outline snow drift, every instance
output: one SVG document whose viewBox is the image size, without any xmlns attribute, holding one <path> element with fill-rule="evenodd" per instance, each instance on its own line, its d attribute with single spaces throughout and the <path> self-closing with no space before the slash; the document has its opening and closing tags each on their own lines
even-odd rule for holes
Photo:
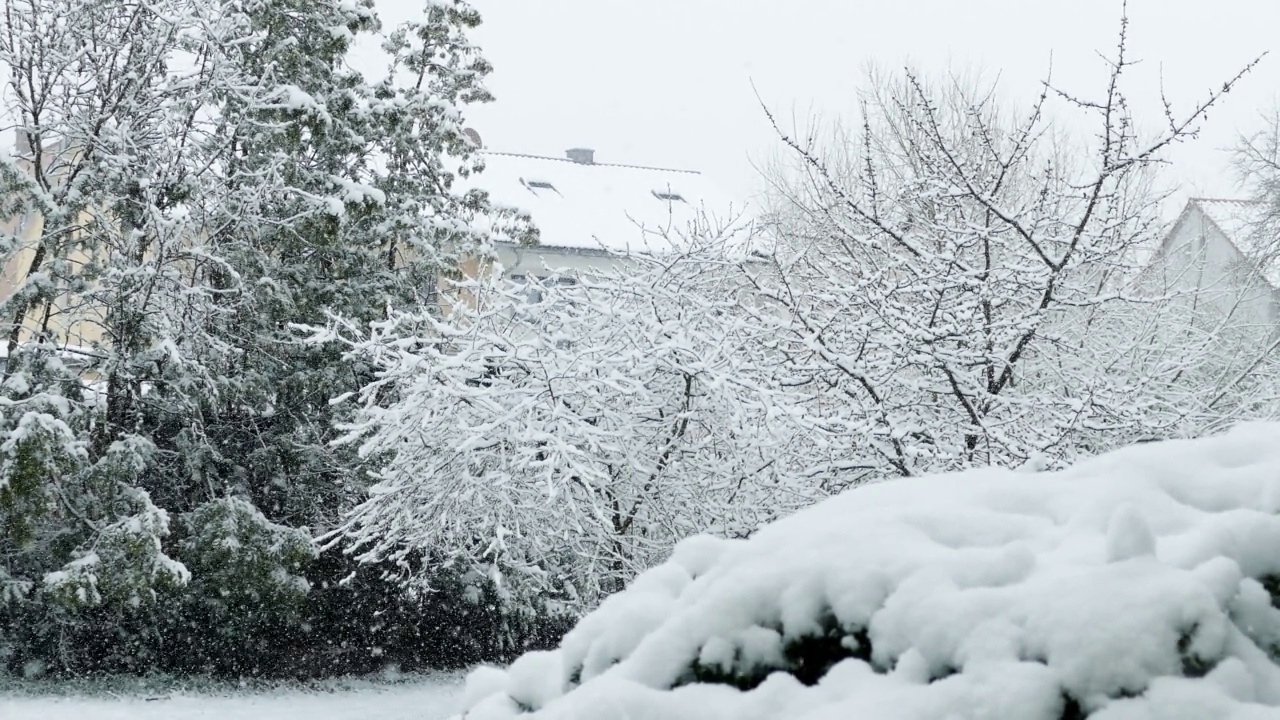
<svg viewBox="0 0 1280 720">
<path fill-rule="evenodd" d="M 1280 424 L 1249 424 L 1217 437 L 1140 445 L 1087 461 L 1063 471 L 1039 474 L 990 469 L 894 481 L 857 488 L 773 524 L 746 541 L 693 538 L 679 545 L 668 562 L 647 572 L 580 622 L 556 651 L 528 653 L 505 671 L 482 667 L 468 678 L 466 720 L 578 718 L 644 720 L 883 718 L 1023 720 L 1280 717 Z"/>
</svg>

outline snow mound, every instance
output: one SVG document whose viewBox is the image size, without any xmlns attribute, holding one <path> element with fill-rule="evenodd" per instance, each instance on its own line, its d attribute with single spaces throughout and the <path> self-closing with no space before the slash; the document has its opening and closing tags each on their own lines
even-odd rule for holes
<svg viewBox="0 0 1280 720">
<path fill-rule="evenodd" d="M 488 668 L 469 685 L 466 720 L 628 719 L 717 720 L 852 718 L 1092 720 L 1280 718 L 1280 424 L 1248 424 L 1217 437 L 1138 445 L 1049 474 L 988 469 L 862 486 L 773 524 L 747 540 L 729 541 L 700 537 L 679 544 L 669 561 L 645 573 L 581 621 L 557 650 L 526 655 L 504 672 Z"/>
</svg>

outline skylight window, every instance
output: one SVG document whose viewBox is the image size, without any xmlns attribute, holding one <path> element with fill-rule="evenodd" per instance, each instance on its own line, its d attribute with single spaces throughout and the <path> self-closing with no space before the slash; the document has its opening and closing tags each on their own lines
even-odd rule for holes
<svg viewBox="0 0 1280 720">
<path fill-rule="evenodd" d="M 652 193 L 655 197 L 661 200 L 671 202 L 686 202 L 684 198 L 678 193 L 669 189 L 667 190 L 653 190 Z"/>
<path fill-rule="evenodd" d="M 526 188 L 535 194 L 540 194 L 541 191 L 553 192 L 557 194 L 561 194 L 554 186 L 551 182 L 544 180 L 526 180 L 522 177 L 520 181 Z"/>
</svg>

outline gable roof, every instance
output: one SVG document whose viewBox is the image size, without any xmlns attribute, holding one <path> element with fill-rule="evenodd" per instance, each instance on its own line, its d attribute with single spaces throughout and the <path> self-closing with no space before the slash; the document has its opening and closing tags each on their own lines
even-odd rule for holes
<svg viewBox="0 0 1280 720">
<path fill-rule="evenodd" d="M 668 230 L 673 239 L 704 211 L 711 218 L 725 222 L 737 220 L 742 208 L 721 193 L 707 177 L 695 171 L 622 164 L 588 162 L 530 154 L 482 151 L 485 169 L 465 180 L 465 184 L 485 190 L 495 204 L 518 208 L 530 214 L 541 233 L 541 246 L 571 250 L 643 253 L 660 253 L 671 250 L 671 245 L 661 234 Z"/>
<path fill-rule="evenodd" d="M 1187 209 L 1196 208 L 1208 219 L 1222 237 L 1238 251 L 1243 258 L 1254 264 L 1262 278 L 1273 288 L 1280 289 L 1280 239 L 1274 236 L 1265 220 L 1267 204 L 1256 200 L 1225 198 L 1190 198 Z"/>
</svg>

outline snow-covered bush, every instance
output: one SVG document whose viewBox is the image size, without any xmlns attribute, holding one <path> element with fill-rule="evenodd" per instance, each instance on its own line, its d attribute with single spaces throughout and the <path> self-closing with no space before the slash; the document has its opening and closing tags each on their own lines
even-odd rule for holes
<svg viewBox="0 0 1280 720">
<path fill-rule="evenodd" d="M 468 680 L 466 720 L 514 718 L 796 719 L 825 717 L 1022 720 L 1272 717 L 1280 713 L 1280 447 L 1280 424 L 1250 424 L 1210 438 L 1141 444 L 1055 472 L 1033 473 L 990 468 L 861 486 L 769 526 L 745 541 L 697 537 L 679 544 L 668 562 L 651 569 L 580 622 L 555 651 L 526 654 L 506 670 L 478 669 Z"/>
<path fill-rule="evenodd" d="M 11 667 L 55 668 L 79 672 L 123 671 L 137 672 L 153 666 L 164 643 L 161 621 L 190 578 L 186 567 L 167 553 L 163 543 L 170 534 L 170 515 L 136 485 L 137 475 L 151 449 L 135 436 L 110 445 L 96 463 L 88 463 L 75 444 L 48 432 L 53 423 L 39 432 L 25 434 L 10 456 L 8 493 L 0 492 L 0 547 L 8 566 L 7 578 L 0 577 L 0 590 L 6 595 L 0 603 L 0 643 L 8 647 L 0 661 Z M 30 413 L 19 416 L 29 421 Z"/>
<path fill-rule="evenodd" d="M 43 481 L 52 485 L 59 502 L 58 512 L 73 516 L 81 525 L 78 533 L 66 533 L 65 540 L 78 540 L 62 568 L 44 575 L 43 584 L 48 596 L 69 607 L 90 607 L 102 604 L 131 608 L 153 604 L 162 592 L 185 585 L 189 578 L 188 569 L 165 553 L 162 542 L 170 533 L 170 513 L 154 504 L 148 492 L 136 486 L 138 477 L 154 448 L 136 435 L 112 443 L 97 461 L 73 472 L 48 472 Z M 49 559 L 62 560 L 59 552 Z"/>
<path fill-rule="evenodd" d="M 258 509 L 242 498 L 228 497 L 204 503 L 183 519 L 187 534 L 180 543 L 180 556 L 193 573 L 198 573 L 195 583 L 209 589 L 207 601 L 217 604 L 223 612 L 231 612 L 237 604 L 256 606 L 262 603 L 275 607 L 295 606 L 310 588 L 301 573 L 317 552 L 309 533 L 304 529 L 291 528 L 270 522 Z"/>
<path fill-rule="evenodd" d="M 51 597 L 68 606 L 94 606 L 104 603 L 134 608 L 155 602 L 160 592 L 187 584 L 190 576 L 187 568 L 162 552 L 161 539 L 169 534 L 169 518 L 166 512 L 152 504 L 144 491 L 133 489 L 130 494 L 137 507 L 136 512 L 99 528 L 93 542 L 77 549 L 73 558 L 60 569 L 44 575 L 44 588 Z"/>
<path fill-rule="evenodd" d="M 318 553 L 307 530 L 292 528 L 270 522 L 257 508 L 243 498 L 229 497 L 207 502 L 183 518 L 185 534 L 179 544 L 178 555 L 191 571 L 192 581 L 184 596 L 182 617 L 176 619 L 180 631 L 191 632 L 189 660 L 196 669 L 257 674 L 262 663 L 269 661 L 299 624 L 310 587 L 302 572 Z"/>
</svg>

